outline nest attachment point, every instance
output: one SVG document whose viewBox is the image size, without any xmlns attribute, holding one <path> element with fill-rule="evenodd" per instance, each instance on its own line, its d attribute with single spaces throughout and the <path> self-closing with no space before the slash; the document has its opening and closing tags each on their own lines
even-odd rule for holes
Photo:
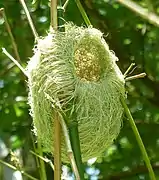
<svg viewBox="0 0 159 180">
<path fill-rule="evenodd" d="M 77 27 L 71 24 L 65 24 L 65 32 L 49 32 L 47 36 L 39 39 L 37 44 L 34 50 L 35 54 L 30 60 L 27 67 L 27 71 L 29 75 L 28 81 L 29 89 L 29 103 L 31 107 L 31 113 L 38 139 L 44 147 L 46 152 L 52 152 L 54 139 L 53 135 L 54 127 L 54 119 L 56 111 L 58 111 L 61 118 L 64 118 L 68 127 L 76 119 L 78 123 L 80 141 L 82 156 L 82 160 L 86 161 L 91 158 L 101 156 L 102 152 L 111 145 L 114 139 L 118 136 L 121 127 L 123 112 L 123 108 L 120 101 L 120 97 L 124 96 L 125 92 L 124 83 L 125 85 L 124 77 L 116 64 L 117 58 L 112 51 L 110 51 L 107 44 L 103 38 L 103 34 L 97 29 L 90 27 L 89 28 Z M 62 144 L 62 161 L 67 163 L 68 161 L 65 144 L 63 137 Z"/>
</svg>

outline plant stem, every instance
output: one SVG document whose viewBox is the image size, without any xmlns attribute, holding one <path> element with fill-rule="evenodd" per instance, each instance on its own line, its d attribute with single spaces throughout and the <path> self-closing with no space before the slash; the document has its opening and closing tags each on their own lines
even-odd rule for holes
<svg viewBox="0 0 159 180">
<path fill-rule="evenodd" d="M 0 159 L 0 163 L 16 171 L 20 171 L 21 173 L 27 177 L 32 180 L 37 180 L 39 179 L 35 178 L 22 170 L 17 169 L 16 167 L 8 163 L 3 161 Z"/>
<path fill-rule="evenodd" d="M 75 174 L 76 179 L 79 180 L 81 179 L 82 180 L 84 179 L 84 174 L 81 168 L 82 167 L 82 162 L 80 152 L 80 145 L 78 131 L 78 124 L 75 125 L 77 125 L 75 129 L 73 126 L 72 130 L 70 127 L 69 131 L 71 136 L 69 136 L 67 132 L 67 127 L 62 117 L 61 118 L 61 124 L 63 131 L 65 139 L 65 142 L 67 147 L 67 151 L 71 164 L 73 170 Z M 64 27 L 63 26 L 63 18 L 64 8 L 62 6 L 62 1 L 60 0 L 58 2 L 58 23 L 57 23 L 59 27 L 58 30 L 62 32 L 65 31 Z M 57 177 L 56 175 L 55 179 L 58 180 L 59 177 L 57 173 Z M 76 135 L 76 137 L 74 137 L 71 135 Z M 55 125 L 55 129 L 56 131 L 56 127 Z M 77 143 L 78 145 L 76 148 Z M 72 149 L 73 148 L 73 151 L 72 153 Z M 58 139 L 56 142 L 58 141 L 59 143 Z M 72 148 L 71 148 L 71 146 L 72 144 Z M 57 149 L 56 153 L 58 151 Z M 54 9 L 56 8 L 51 8 Z M 57 119 L 56 117 L 55 119 Z M 60 122 L 59 120 L 58 122 Z M 71 143 L 70 141 L 71 139 Z M 73 144 L 72 142 L 73 140 Z M 74 143 L 75 141 L 76 143 Z M 58 117 L 58 114 L 57 115 Z M 60 121 L 60 118 L 59 119 Z M 57 162 L 56 163 L 57 165 Z M 81 172 L 83 173 L 80 173 Z"/>
<path fill-rule="evenodd" d="M 61 180 L 61 124 L 60 126 L 59 116 L 58 112 L 55 112 L 54 119 L 54 129 L 55 127 L 54 136 L 54 179 L 57 180 Z"/>
<path fill-rule="evenodd" d="M 4 8 L 1 8 L 0 11 L 1 12 L 4 19 L 6 28 L 10 37 L 13 48 L 14 49 L 15 57 L 19 62 L 21 61 L 20 58 L 18 51 L 16 42 L 15 41 L 14 37 L 12 33 L 11 28 L 8 21 L 7 16 L 6 16 Z"/>
<path fill-rule="evenodd" d="M 49 164 L 52 169 L 54 170 L 54 166 L 51 160 L 48 159 L 41 156 L 34 152 L 35 151 L 30 150 L 30 151 L 34 156 L 35 154 L 35 157 L 40 159 L 44 161 L 44 162 Z"/>
<path fill-rule="evenodd" d="M 59 115 L 58 112 L 55 112 L 53 119 L 54 123 L 54 130 L 53 134 L 54 132 L 53 138 L 54 136 L 54 179 L 57 180 L 61 180 L 61 127 L 59 119 Z M 57 11 L 57 2 L 58 4 L 57 0 L 51 0 L 50 10 L 51 16 L 51 24 L 50 24 L 53 29 L 56 30 L 57 30 L 58 26 Z"/>
<path fill-rule="evenodd" d="M 134 68 L 135 64 L 136 63 L 131 63 L 127 70 L 125 71 L 124 76 L 126 77 L 128 73 L 129 73 L 133 66 Z"/>
<path fill-rule="evenodd" d="M 40 166 L 40 170 L 41 180 L 47 180 L 46 172 L 45 167 L 44 161 L 41 159 L 39 160 Z M 40 142 L 38 142 L 37 145 L 37 151 L 40 156 L 44 156 L 43 155 L 42 147 Z"/>
<path fill-rule="evenodd" d="M 51 26 L 53 29 L 57 30 L 58 23 L 57 18 L 57 0 L 51 0 L 50 9 L 51 22 Z"/>
<path fill-rule="evenodd" d="M 139 74 L 125 78 L 125 81 L 128 81 L 136 79 L 142 78 L 146 76 L 146 73 L 141 73 Z"/>
<path fill-rule="evenodd" d="M 137 141 L 140 149 L 142 153 L 143 157 L 144 160 L 149 172 L 150 179 L 152 180 L 156 180 L 156 178 L 150 162 L 149 158 L 143 143 L 137 128 L 134 121 L 129 109 L 128 108 L 125 101 L 124 97 L 121 97 L 121 102 L 125 111 L 125 115 L 126 113 L 128 120 L 129 118 L 129 122 L 133 131 Z"/>
<path fill-rule="evenodd" d="M 78 122 L 76 121 L 74 121 L 70 123 L 69 126 L 69 131 L 70 139 L 72 147 L 72 148 L 74 155 L 77 166 L 79 172 L 80 178 L 82 180 L 84 179 L 84 169 L 81 156 L 80 142 L 78 128 Z"/>
<path fill-rule="evenodd" d="M 72 147 L 76 163 L 77 163 L 77 167 L 79 172 L 80 178 L 82 180 L 84 179 L 84 169 L 81 156 L 80 142 L 78 128 L 78 123 L 76 119 L 76 114 L 74 114 L 73 116 L 74 121 L 72 122 L 70 122 L 69 127 L 69 133 Z M 90 21 L 80 1 L 81 0 L 75 0 L 75 1 L 82 16 L 87 26 L 92 26 Z"/>
<path fill-rule="evenodd" d="M 64 12 L 69 2 L 69 0 L 66 0 L 66 1 L 63 6 Z"/>
<path fill-rule="evenodd" d="M 76 179 L 79 180 L 80 180 L 80 177 L 78 169 L 76 163 L 72 149 L 70 139 L 68 132 L 68 131 L 65 121 L 61 115 L 60 120 L 60 121 L 62 128 L 64 136 L 65 143 L 67 148 L 67 153 L 71 163 L 72 169 L 75 174 Z M 62 112 L 61 113 L 62 115 Z"/>
<path fill-rule="evenodd" d="M 75 0 L 75 1 L 82 16 L 87 26 L 91 26 L 91 23 L 82 5 L 80 1 L 81 0 Z"/>
<path fill-rule="evenodd" d="M 60 152 L 61 138 L 60 140 L 61 132 L 60 134 L 61 128 L 59 123 L 61 122 L 62 129 L 64 134 L 65 140 L 66 145 L 67 149 L 68 156 L 70 160 L 72 168 L 75 174 L 76 179 L 79 180 L 80 180 L 80 178 L 76 163 L 73 152 L 72 151 L 70 140 L 70 138 L 67 132 L 68 131 L 65 123 L 62 117 L 60 119 L 58 111 L 54 113 L 56 113 L 54 120 L 55 118 L 55 123 L 54 121 L 55 127 L 55 136 L 54 141 L 55 139 L 54 156 L 54 169 L 55 167 L 54 175 L 54 179 L 59 180 L 60 180 L 60 174 L 58 173 L 61 173 L 61 165 L 60 156 L 61 150 Z M 63 25 L 63 18 L 64 8 L 62 6 L 62 1 L 60 0 L 58 2 L 58 24 L 58 30 L 62 32 L 66 30 L 64 28 Z M 52 27 L 55 29 L 57 29 L 57 27 Z M 55 9 L 55 7 L 53 8 L 52 6 L 52 9 Z M 56 5 L 57 7 L 57 4 Z M 58 149 L 55 149 L 56 148 Z"/>
<path fill-rule="evenodd" d="M 63 9 L 61 0 L 59 0 L 58 5 L 58 9 L 57 7 L 58 11 L 58 31 L 63 32 L 65 31 L 64 24 L 64 19 L 63 21 L 64 15 L 64 7 Z"/>
<path fill-rule="evenodd" d="M 2 52 L 11 60 L 12 60 L 17 67 L 21 70 L 26 77 L 28 77 L 27 73 L 26 72 L 23 67 L 19 64 L 19 62 L 12 57 L 6 50 L 5 48 L 2 48 Z"/>
<path fill-rule="evenodd" d="M 122 4 L 128 8 L 133 11 L 146 20 L 150 23 L 158 27 L 159 27 L 159 16 L 158 16 L 154 13 L 150 12 L 146 9 L 134 2 L 130 0 L 115 0 L 118 2 Z"/>
<path fill-rule="evenodd" d="M 37 156 L 35 156 L 35 157 L 37 168 L 39 172 L 40 180 L 42 176 L 42 174 L 41 176 L 40 165 L 39 160 Z M 37 150 L 36 151 L 36 146 L 34 140 L 32 132 L 30 133 L 33 146 L 34 151 L 36 152 Z"/>
<path fill-rule="evenodd" d="M 36 41 L 38 40 L 38 34 L 36 30 L 31 17 L 26 5 L 24 0 L 19 0 L 21 3 L 25 12 L 30 26 Z"/>
</svg>

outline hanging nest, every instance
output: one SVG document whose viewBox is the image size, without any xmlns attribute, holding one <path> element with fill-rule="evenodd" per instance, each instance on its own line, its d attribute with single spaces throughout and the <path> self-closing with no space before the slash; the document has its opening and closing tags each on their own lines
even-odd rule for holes
<svg viewBox="0 0 159 180">
<path fill-rule="evenodd" d="M 89 27 L 90 28 L 77 27 L 70 24 L 65 24 L 65 32 L 49 32 L 47 36 L 39 40 L 35 48 L 35 53 L 28 64 L 27 70 L 29 75 L 29 79 L 28 81 L 30 93 L 29 94 L 29 103 L 31 107 L 31 112 L 38 139 L 42 144 L 46 152 L 53 152 L 53 146 L 54 138 L 53 134 L 54 130 L 54 120 L 55 114 L 58 110 L 61 118 L 63 117 L 67 125 L 68 126 L 77 119 L 78 125 L 82 157 L 84 162 L 93 157 L 101 156 L 101 153 L 112 144 L 114 139 L 118 136 L 121 127 L 123 112 L 123 108 L 120 101 L 120 97 L 125 94 L 124 82 L 124 77 L 116 64 L 117 58 L 112 51 L 110 51 L 107 44 L 103 38 L 103 34 L 97 29 Z M 68 162 L 66 147 L 63 138 L 62 141 L 62 162 Z"/>
</svg>

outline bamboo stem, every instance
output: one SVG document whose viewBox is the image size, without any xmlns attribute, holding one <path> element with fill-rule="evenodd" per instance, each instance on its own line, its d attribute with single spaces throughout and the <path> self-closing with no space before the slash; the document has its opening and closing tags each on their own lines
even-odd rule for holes
<svg viewBox="0 0 159 180">
<path fill-rule="evenodd" d="M 150 178 L 152 180 L 156 180 L 156 178 L 150 162 L 149 158 L 144 145 L 143 143 L 140 135 L 134 121 L 129 109 L 128 108 L 125 101 L 124 97 L 121 97 L 121 102 L 125 111 L 125 113 L 126 115 L 129 120 L 129 122 L 133 131 L 137 141 L 140 149 L 143 156 L 143 158 L 148 169 Z"/>
<path fill-rule="evenodd" d="M 36 30 L 31 17 L 25 2 L 24 0 L 18 0 L 20 1 L 25 12 L 28 20 L 29 24 L 34 36 L 36 41 L 38 40 L 38 34 Z"/>
<path fill-rule="evenodd" d="M 74 155 L 78 170 L 80 177 L 81 180 L 84 180 L 84 169 L 82 161 L 81 153 L 80 142 L 78 128 L 78 124 L 77 120 L 73 120 L 75 121 L 70 123 L 68 129 L 69 127 L 69 134 L 72 148 Z"/>
<path fill-rule="evenodd" d="M 59 119 L 59 115 L 58 112 L 55 112 L 53 119 L 54 123 L 54 130 L 53 134 L 54 140 L 54 152 L 53 150 L 54 154 L 54 179 L 57 180 L 61 180 L 61 127 Z M 57 0 L 51 0 L 50 10 L 51 16 L 51 24 L 50 22 L 51 27 L 55 30 L 57 30 L 58 26 L 57 11 L 57 2 L 58 4 Z"/>
<path fill-rule="evenodd" d="M 54 136 L 54 179 L 57 180 L 61 180 L 61 124 L 60 126 L 59 116 L 58 112 L 55 112 L 54 119 L 54 129 L 55 127 Z"/>
<path fill-rule="evenodd" d="M 38 160 L 37 156 L 35 156 L 36 165 L 39 172 L 39 175 L 41 179 L 41 174 L 40 167 L 39 158 Z M 33 148 L 36 153 L 36 150 L 37 152 L 36 147 L 33 136 L 32 132 L 30 133 L 32 142 Z"/>
<path fill-rule="evenodd" d="M 56 30 L 57 30 L 58 25 L 57 12 L 57 0 L 51 0 L 50 10 L 51 22 L 51 27 Z"/>
<path fill-rule="evenodd" d="M 66 143 L 68 157 L 69 157 L 72 168 L 73 171 L 77 180 L 80 180 L 79 168 L 78 170 L 76 162 L 74 155 L 74 153 L 73 153 L 71 144 L 70 140 L 70 136 L 69 136 L 67 127 L 64 120 L 62 116 L 61 116 L 60 120 L 59 118 L 63 132 L 65 139 L 64 137 L 65 141 L 65 145 Z M 64 9 L 62 6 L 62 1 L 60 0 L 58 2 L 59 7 L 58 5 L 58 27 L 59 25 L 58 29 L 60 32 L 64 32 L 65 30 L 63 25 Z"/>
<path fill-rule="evenodd" d="M 12 33 L 11 28 L 8 21 L 4 8 L 1 8 L 0 11 L 4 19 L 6 28 L 10 37 L 13 48 L 14 49 L 15 57 L 19 62 L 21 61 L 20 58 L 18 51 L 16 41 L 15 43 L 15 39 Z"/>
<path fill-rule="evenodd" d="M 44 161 L 41 159 L 39 160 L 40 168 L 41 180 L 47 180 L 46 172 L 45 167 Z M 43 156 L 43 154 L 42 147 L 40 142 L 38 142 L 37 145 L 37 150 L 39 155 L 42 156 Z"/>
<path fill-rule="evenodd" d="M 118 2 L 122 4 L 128 8 L 133 11 L 146 20 L 150 23 L 158 27 L 159 27 L 159 16 L 158 16 L 154 13 L 150 12 L 146 9 L 134 2 L 130 0 L 115 0 Z"/>
<path fill-rule="evenodd" d="M 82 16 L 87 26 L 91 26 L 91 23 L 82 5 L 80 1 L 81 0 L 75 0 L 75 1 Z"/>
</svg>

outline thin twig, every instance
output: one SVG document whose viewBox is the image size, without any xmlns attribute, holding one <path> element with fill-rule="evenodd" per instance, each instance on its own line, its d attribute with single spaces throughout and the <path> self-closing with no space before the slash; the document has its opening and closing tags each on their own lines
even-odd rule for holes
<svg viewBox="0 0 159 180">
<path fill-rule="evenodd" d="M 126 102 L 125 101 L 124 97 L 121 97 L 121 102 L 125 111 L 125 113 L 126 115 L 129 120 L 129 122 L 133 131 L 137 141 L 140 149 L 142 153 L 143 157 L 144 160 L 148 169 L 150 178 L 152 180 L 156 180 L 156 178 L 150 162 L 149 158 L 144 145 L 143 143 L 140 135 L 134 121 L 129 109 L 127 106 Z"/>
<path fill-rule="evenodd" d="M 63 6 L 64 11 L 65 11 L 67 6 L 69 2 L 69 0 L 66 0 L 66 1 Z"/>
<path fill-rule="evenodd" d="M 118 2 L 122 4 L 139 15 L 150 23 L 158 27 L 159 27 L 159 16 L 158 16 L 154 13 L 150 12 L 146 9 L 134 2 L 130 0 L 115 0 Z"/>
<path fill-rule="evenodd" d="M 16 59 L 20 62 L 21 61 L 20 58 L 18 51 L 16 42 L 15 41 L 14 37 L 12 33 L 11 28 L 8 21 L 4 8 L 1 8 L 0 11 L 4 19 L 6 28 L 10 37 L 11 41 L 14 51 Z"/>
<path fill-rule="evenodd" d="M 52 162 L 52 161 L 47 158 L 43 158 L 45 157 L 39 155 L 33 151 L 31 149 L 30 152 L 34 155 L 36 156 L 34 157 L 37 157 L 42 160 L 43 160 L 46 164 L 47 162 L 54 171 L 54 166 Z"/>
<path fill-rule="evenodd" d="M 124 76 L 127 76 L 128 72 L 129 73 L 133 66 L 135 66 L 135 63 L 131 63 L 127 70 L 125 71 Z"/>
<path fill-rule="evenodd" d="M 17 60 L 16 60 L 7 52 L 5 48 L 2 48 L 2 52 L 11 60 L 12 60 L 17 67 L 21 70 L 26 77 L 28 77 L 28 76 L 25 70 L 24 69 Z"/>
<path fill-rule="evenodd" d="M 143 73 L 129 77 L 125 78 L 125 81 L 128 81 L 136 79 L 142 78 L 146 76 L 146 73 Z"/>
<path fill-rule="evenodd" d="M 128 77 L 128 75 L 129 73 L 129 75 L 133 73 L 137 67 L 138 66 L 135 66 L 127 75 Z"/>
<path fill-rule="evenodd" d="M 0 159 L 0 163 L 16 171 L 19 171 L 24 175 L 30 179 L 35 180 L 39 180 L 35 178 L 22 170 L 17 169 L 16 167 L 8 163 L 3 161 Z"/>
<path fill-rule="evenodd" d="M 24 0 L 18 0 L 20 1 L 22 5 L 28 20 L 30 26 L 36 41 L 38 40 L 38 34 L 36 30 L 31 17 L 25 2 Z"/>
<path fill-rule="evenodd" d="M 57 30 L 58 23 L 57 16 L 57 0 L 51 0 L 50 10 L 51 18 L 51 27 L 56 30 Z"/>
</svg>

